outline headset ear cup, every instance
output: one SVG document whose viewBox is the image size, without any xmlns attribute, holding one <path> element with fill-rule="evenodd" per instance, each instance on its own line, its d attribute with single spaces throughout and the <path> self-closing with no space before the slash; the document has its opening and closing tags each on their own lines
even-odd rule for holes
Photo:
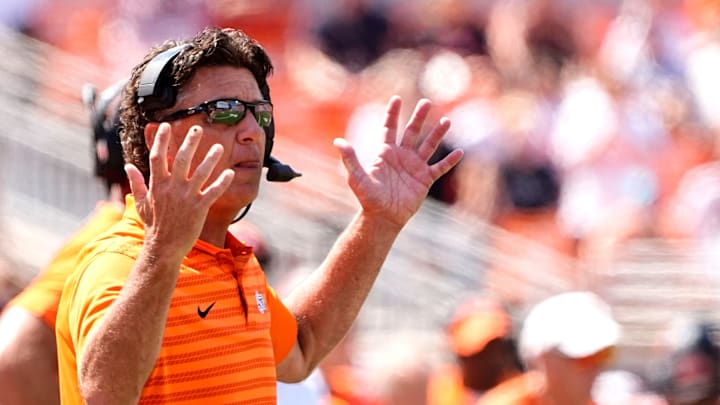
<svg viewBox="0 0 720 405">
<path fill-rule="evenodd" d="M 113 102 L 119 103 L 119 98 L 127 81 L 123 80 L 109 87 L 101 93 L 98 100 L 92 105 L 87 105 L 91 110 L 91 119 L 93 130 L 93 137 L 94 141 L 92 154 L 94 157 L 95 163 L 94 174 L 103 179 L 109 184 L 124 184 L 127 180 L 124 168 L 123 152 L 119 132 L 119 106 L 112 106 L 112 110 L 108 110 Z"/>
<path fill-rule="evenodd" d="M 146 112 L 158 110 L 171 107 L 175 104 L 177 94 L 177 90 L 172 84 L 171 73 L 174 59 L 184 50 L 190 46 L 189 44 L 184 44 L 173 47 L 162 52 L 155 56 L 147 65 L 140 76 L 137 92 L 137 102 L 143 107 Z"/>
</svg>

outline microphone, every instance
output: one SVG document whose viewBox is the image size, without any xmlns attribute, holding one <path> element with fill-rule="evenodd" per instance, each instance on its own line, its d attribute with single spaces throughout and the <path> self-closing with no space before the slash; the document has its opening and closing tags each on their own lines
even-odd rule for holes
<svg viewBox="0 0 720 405">
<path fill-rule="evenodd" d="M 288 165 L 281 162 L 277 159 L 272 156 L 268 156 L 264 164 L 268 169 L 266 176 L 266 180 L 274 182 L 288 182 L 297 177 L 301 176 L 302 174 L 296 171 Z"/>
</svg>

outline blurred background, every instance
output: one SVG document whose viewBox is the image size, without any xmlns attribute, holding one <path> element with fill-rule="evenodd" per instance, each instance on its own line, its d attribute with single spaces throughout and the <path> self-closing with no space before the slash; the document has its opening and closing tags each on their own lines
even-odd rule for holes
<svg viewBox="0 0 720 405">
<path fill-rule="evenodd" d="M 594 291 L 609 303 L 623 328 L 621 346 L 611 365 L 651 380 L 651 370 L 663 351 L 662 335 L 675 317 L 700 316 L 716 324 L 720 291 L 720 166 L 718 159 L 720 122 L 720 1 L 712 0 L 261 0 L 3 0 L 0 4 L 0 129 L 1 301 L 5 301 L 37 274 L 106 192 L 92 172 L 94 154 L 88 115 L 81 102 L 81 87 L 87 82 L 103 88 L 125 77 L 151 46 L 170 38 L 182 38 L 210 25 L 241 27 L 266 47 L 276 67 L 270 82 L 276 114 L 277 135 L 274 155 L 304 174 L 289 184 L 263 183 L 259 199 L 247 216 L 267 257 L 266 272 L 281 293 L 318 264 L 357 207 L 344 182 L 342 166 L 331 142 L 334 137 L 347 137 L 366 163 L 378 146 L 384 104 L 393 93 L 403 96 L 406 115 L 421 96 L 433 100 L 435 116 L 450 116 L 453 125 L 437 157 L 458 146 L 466 151 L 463 162 L 434 186 L 425 204 L 398 240 L 350 336 L 350 361 L 370 381 L 390 379 L 380 372 L 412 361 L 428 368 L 449 358 L 444 330 L 459 302 L 469 295 L 488 292 L 503 300 L 517 324 L 531 305 L 556 292 L 581 289 Z"/>
</svg>

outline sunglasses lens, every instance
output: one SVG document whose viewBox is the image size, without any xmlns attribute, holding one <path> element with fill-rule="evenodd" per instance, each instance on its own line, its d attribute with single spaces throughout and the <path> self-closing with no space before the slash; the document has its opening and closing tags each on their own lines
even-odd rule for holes
<svg viewBox="0 0 720 405">
<path fill-rule="evenodd" d="M 235 125 L 245 118 L 248 107 L 243 102 L 236 100 L 220 100 L 212 104 L 208 105 L 210 123 L 218 123 L 226 125 Z M 257 122 L 263 128 L 270 126 L 272 119 L 272 105 L 268 103 L 266 104 L 249 104 Z"/>
<path fill-rule="evenodd" d="M 210 118 L 212 122 L 215 122 L 227 125 L 234 125 L 241 121 L 244 117 L 246 112 L 246 107 L 241 103 L 231 100 L 219 100 L 214 103 L 214 105 L 211 104 Z"/>
<path fill-rule="evenodd" d="M 216 110 L 211 114 L 211 118 L 213 123 L 219 123 L 227 125 L 234 125 L 241 121 L 244 118 L 245 112 L 244 110 L 238 111 Z"/>
<path fill-rule="evenodd" d="M 256 110 L 255 115 L 255 117 L 260 127 L 267 128 L 265 127 L 271 126 L 270 125 L 272 121 L 272 112 L 270 111 L 266 111 Z"/>
</svg>

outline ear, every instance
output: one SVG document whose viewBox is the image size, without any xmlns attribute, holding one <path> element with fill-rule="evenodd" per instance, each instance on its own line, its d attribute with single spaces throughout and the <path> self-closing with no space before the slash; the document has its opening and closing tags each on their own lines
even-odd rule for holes
<svg viewBox="0 0 720 405">
<path fill-rule="evenodd" d="M 159 127 L 159 123 L 155 122 L 147 123 L 144 129 L 144 136 L 147 148 L 149 150 L 152 148 L 155 138 L 156 133 Z"/>
</svg>

